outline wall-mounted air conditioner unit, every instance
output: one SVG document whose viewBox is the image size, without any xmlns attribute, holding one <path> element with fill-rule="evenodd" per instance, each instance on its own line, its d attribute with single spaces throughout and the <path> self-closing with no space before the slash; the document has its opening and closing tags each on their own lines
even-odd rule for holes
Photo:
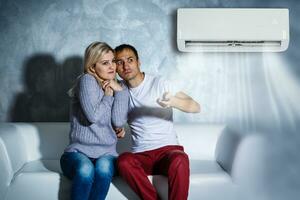
<svg viewBox="0 0 300 200">
<path fill-rule="evenodd" d="M 188 52 L 266 52 L 264 51 L 275 52 L 284 51 L 288 48 L 289 40 L 289 13 L 288 9 L 236 8 L 181 8 L 177 10 L 177 43 L 179 51 Z"/>
</svg>

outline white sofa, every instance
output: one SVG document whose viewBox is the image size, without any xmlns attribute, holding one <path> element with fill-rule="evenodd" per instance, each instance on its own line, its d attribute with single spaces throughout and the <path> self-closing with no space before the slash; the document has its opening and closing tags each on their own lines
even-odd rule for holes
<svg viewBox="0 0 300 200">
<path fill-rule="evenodd" d="M 0 123 L 0 199 L 7 200 L 40 200 L 69 199 L 71 182 L 61 174 L 59 159 L 64 149 L 68 143 L 69 123 L 50 123 Z M 240 135 L 231 131 L 223 125 L 183 124 L 175 124 L 175 128 L 180 142 L 189 156 L 191 173 L 190 180 L 189 199 L 195 200 L 234 199 L 241 199 L 240 180 L 242 185 L 244 180 L 248 180 L 247 176 L 244 176 L 245 172 L 241 168 L 246 169 L 248 165 L 247 160 L 242 158 L 248 157 L 250 150 L 253 145 L 257 145 L 255 140 L 242 144 Z M 109 200 L 115 200 L 128 199 L 133 200 L 138 198 L 135 194 L 120 177 L 115 177 L 111 185 L 107 198 Z M 150 176 L 149 178 L 153 183 L 158 191 L 162 199 L 167 199 L 167 178 L 162 176 Z M 119 140 L 118 147 L 118 153 L 130 150 L 130 134 L 127 129 L 127 136 L 123 139 Z"/>
</svg>

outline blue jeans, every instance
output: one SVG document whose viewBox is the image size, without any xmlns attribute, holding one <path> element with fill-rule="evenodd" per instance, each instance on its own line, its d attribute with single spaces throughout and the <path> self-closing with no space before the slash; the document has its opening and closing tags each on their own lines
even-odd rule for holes
<svg viewBox="0 0 300 200">
<path fill-rule="evenodd" d="M 61 157 L 60 161 L 63 174 L 67 177 L 72 180 L 72 184 L 71 197 L 72 200 L 104 200 L 108 192 L 111 181 L 115 173 L 116 156 L 106 155 L 102 156 L 96 159 L 90 158 L 83 154 L 78 152 L 65 152 Z"/>
</svg>

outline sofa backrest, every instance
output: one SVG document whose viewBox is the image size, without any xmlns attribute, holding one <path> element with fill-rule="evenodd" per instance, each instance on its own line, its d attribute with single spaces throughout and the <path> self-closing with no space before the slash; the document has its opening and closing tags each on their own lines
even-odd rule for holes
<svg viewBox="0 0 300 200">
<path fill-rule="evenodd" d="M 189 156 L 190 160 L 215 160 L 215 151 L 217 143 L 221 134 L 226 127 L 225 125 L 219 124 L 211 124 L 189 123 L 175 123 L 174 127 L 176 132 L 177 132 L 179 143 L 184 146 L 185 151 Z"/>
<path fill-rule="evenodd" d="M 69 142 L 69 123 L 65 122 L 44 122 L 40 123 L 10 123 L 18 132 L 19 137 L 21 137 L 24 144 L 24 149 L 28 160 L 45 159 L 58 159 L 61 155 Z M 199 124 L 179 123 L 175 123 L 175 131 L 177 132 L 179 143 L 184 146 L 185 150 L 191 159 L 208 159 L 206 160 L 214 159 L 217 141 L 225 127 L 224 125 L 211 125 Z M 118 141 L 117 150 L 120 153 L 127 151 L 130 151 L 131 144 L 130 131 L 128 127 L 126 129 L 126 137 Z"/>
</svg>

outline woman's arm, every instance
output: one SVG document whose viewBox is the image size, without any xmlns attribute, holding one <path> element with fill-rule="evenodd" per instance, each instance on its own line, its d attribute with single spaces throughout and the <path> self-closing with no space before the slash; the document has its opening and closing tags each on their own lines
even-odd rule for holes
<svg viewBox="0 0 300 200">
<path fill-rule="evenodd" d="M 106 96 L 96 80 L 92 75 L 87 74 L 82 76 L 79 82 L 79 100 L 83 111 L 89 122 L 94 123 L 105 118 L 110 118 L 111 109 L 114 97 L 112 96 Z M 103 121 L 110 121 L 110 119 L 106 120 Z"/>
<path fill-rule="evenodd" d="M 129 100 L 129 94 L 128 90 L 126 86 L 123 86 L 121 91 L 114 91 L 114 100 L 112 110 L 112 124 L 114 128 L 120 128 L 124 126 L 127 121 L 128 108 Z"/>
</svg>

